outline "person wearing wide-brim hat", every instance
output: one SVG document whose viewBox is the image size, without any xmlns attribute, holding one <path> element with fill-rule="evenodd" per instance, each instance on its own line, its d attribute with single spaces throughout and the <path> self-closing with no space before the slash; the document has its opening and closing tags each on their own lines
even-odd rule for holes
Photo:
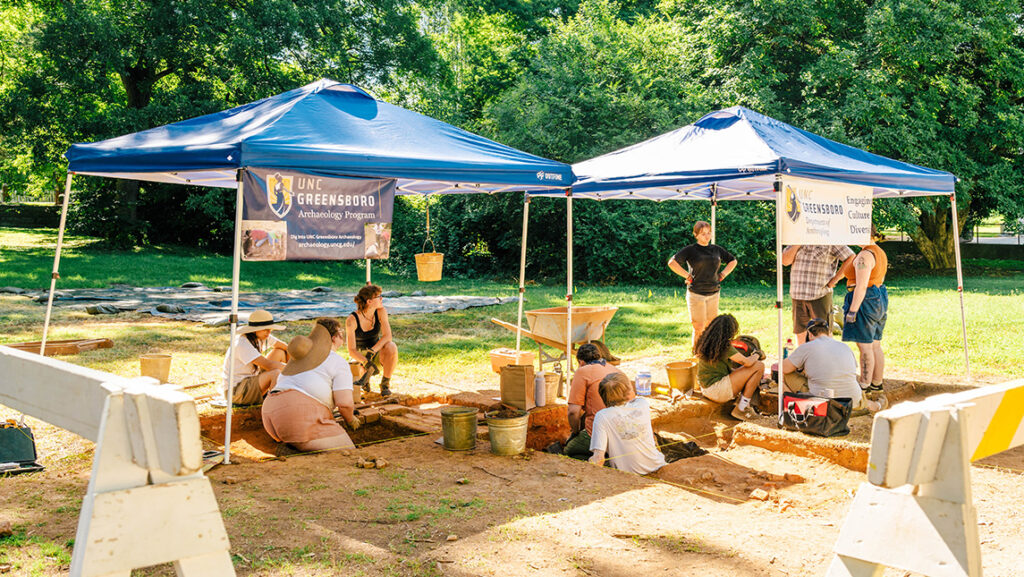
<svg viewBox="0 0 1024 577">
<path fill-rule="evenodd" d="M 354 447 L 349 436 L 333 417 L 333 408 L 337 407 L 340 414 L 353 430 L 359 428 L 360 422 L 354 413 L 352 376 L 347 360 L 331 351 L 345 343 L 345 336 L 339 321 L 332 318 L 319 318 L 309 336 L 296 336 L 288 343 L 288 350 L 292 358 L 281 374 L 263 405 L 262 416 L 264 426 L 269 435 L 277 441 L 287 443 L 301 451 L 312 451 Z"/>
<path fill-rule="evenodd" d="M 234 351 L 234 385 L 232 401 L 234 404 L 249 405 L 261 403 L 267 392 L 274 386 L 280 372 L 288 361 L 287 345 L 270 333 L 275 330 L 285 330 L 285 326 L 275 323 L 272 314 L 265 310 L 255 310 L 250 314 L 247 325 L 237 327 Z M 230 360 L 226 353 L 223 368 L 224 390 L 227 395 Z"/>
</svg>

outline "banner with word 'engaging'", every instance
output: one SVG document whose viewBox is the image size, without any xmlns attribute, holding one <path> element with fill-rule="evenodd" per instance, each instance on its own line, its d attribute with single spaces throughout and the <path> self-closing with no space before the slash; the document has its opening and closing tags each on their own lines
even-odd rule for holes
<svg viewBox="0 0 1024 577">
<path fill-rule="evenodd" d="M 242 259 L 249 261 L 382 259 L 388 258 L 396 183 L 395 179 L 334 178 L 291 170 L 252 168 L 245 170 L 243 178 Z"/>
<path fill-rule="evenodd" d="M 870 243 L 870 233 L 872 221 L 872 188 L 864 186 L 783 176 L 782 185 L 784 208 L 785 213 L 782 217 L 782 243 L 786 245 L 865 245 Z"/>
</svg>

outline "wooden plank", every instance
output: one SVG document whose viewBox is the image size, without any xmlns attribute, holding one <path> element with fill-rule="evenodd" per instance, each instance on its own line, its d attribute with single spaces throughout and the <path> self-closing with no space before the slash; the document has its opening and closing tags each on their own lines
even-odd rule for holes
<svg viewBox="0 0 1024 577">
<path fill-rule="evenodd" d="M 98 577 L 135 568 L 222 553 L 226 555 L 230 545 L 212 489 L 207 478 L 197 477 L 186 481 L 141 487 L 95 495 L 86 543 L 76 542 L 75 547 L 85 547 L 82 576 L 87 577 Z"/>
<path fill-rule="evenodd" d="M 107 396 L 120 391 L 127 385 L 128 380 L 122 377 L 0 345 L 0 373 L 3 377 L 3 384 L 0 388 L 0 403 L 67 430 L 92 441 L 98 440 L 100 422 Z"/>
<path fill-rule="evenodd" d="M 84 351 L 99 349 L 111 348 L 115 345 L 112 340 L 105 338 L 98 339 L 75 339 L 47 341 L 46 348 L 44 352 L 45 356 L 77 354 Z M 41 341 L 34 342 L 12 343 L 5 346 L 32 353 L 38 353 L 41 345 Z"/>
</svg>

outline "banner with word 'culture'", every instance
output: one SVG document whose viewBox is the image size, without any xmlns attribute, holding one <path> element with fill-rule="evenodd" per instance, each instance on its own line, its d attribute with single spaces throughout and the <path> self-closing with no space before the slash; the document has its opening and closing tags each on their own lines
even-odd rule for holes
<svg viewBox="0 0 1024 577">
<path fill-rule="evenodd" d="M 242 259 L 250 261 L 388 259 L 396 179 L 335 178 L 291 170 L 252 168 L 243 171 Z"/>
<path fill-rule="evenodd" d="M 783 245 L 869 245 L 872 220 L 872 188 L 864 186 L 783 176 L 782 183 L 784 207 L 781 235 Z"/>
</svg>

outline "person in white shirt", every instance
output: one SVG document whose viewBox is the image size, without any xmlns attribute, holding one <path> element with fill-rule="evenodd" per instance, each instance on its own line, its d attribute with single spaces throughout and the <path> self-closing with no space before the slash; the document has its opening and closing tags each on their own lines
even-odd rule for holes
<svg viewBox="0 0 1024 577">
<path fill-rule="evenodd" d="M 251 405 L 261 403 L 266 394 L 276 382 L 280 372 L 288 361 L 287 345 L 270 333 L 275 330 L 285 330 L 285 326 L 274 323 L 273 316 L 267 310 L 255 310 L 250 314 L 247 325 L 237 328 L 234 349 L 234 386 L 232 394 L 232 404 Z M 231 359 L 226 352 L 223 367 L 223 389 L 226 398 L 229 390 L 229 372 Z"/>
<path fill-rule="evenodd" d="M 591 446 L 592 455 L 590 462 L 602 465 L 606 460 L 617 469 L 644 475 L 658 470 L 666 464 L 664 455 L 658 450 L 652 429 L 649 404 L 646 398 L 636 397 L 633 385 L 624 374 L 618 372 L 607 375 L 599 384 L 599 393 L 607 408 L 598 411 L 594 419 Z"/>
<path fill-rule="evenodd" d="M 361 424 L 354 412 L 352 377 L 347 360 L 331 351 L 345 344 L 345 335 L 338 320 L 330 318 L 319 318 L 310 335 L 293 337 L 288 346 L 292 359 L 282 372 L 275 386 L 268 395 L 262 410 L 263 427 L 276 441 L 287 443 L 302 451 L 315 451 L 354 447 L 349 436 L 333 417 L 334 407 L 354 431 Z"/>
</svg>

